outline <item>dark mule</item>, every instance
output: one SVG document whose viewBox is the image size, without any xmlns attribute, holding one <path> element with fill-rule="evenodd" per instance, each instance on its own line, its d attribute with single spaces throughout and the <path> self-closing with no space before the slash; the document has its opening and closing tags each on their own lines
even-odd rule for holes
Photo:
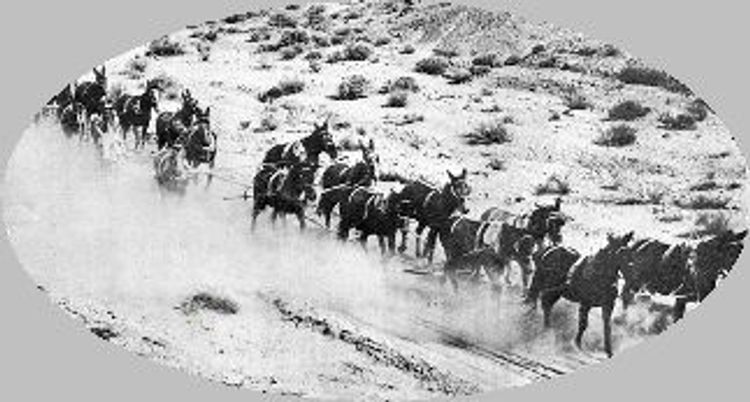
<svg viewBox="0 0 750 402">
<path fill-rule="evenodd" d="M 368 187 L 374 183 L 377 179 L 379 159 L 375 151 L 374 143 L 371 139 L 367 146 L 360 143 L 360 148 L 362 156 L 361 160 L 351 166 L 344 163 L 335 163 L 326 168 L 322 176 L 321 183 L 323 188 L 326 189 L 341 185 L 362 186 Z"/>
<path fill-rule="evenodd" d="M 502 209 L 495 207 L 489 209 L 481 215 L 481 221 L 485 222 L 500 221 L 512 224 L 514 226 L 524 229 L 534 240 L 538 247 L 543 247 L 546 238 L 554 245 L 562 242 L 561 230 L 565 223 L 565 220 L 560 213 L 562 200 L 558 197 L 553 205 L 542 205 L 536 204 L 536 208 L 527 216 L 517 216 Z"/>
<path fill-rule="evenodd" d="M 683 318 L 687 302 L 700 302 L 713 291 L 719 279 L 727 274 L 736 261 L 743 247 L 742 243 L 748 232 L 738 233 L 727 231 L 698 244 L 693 251 L 687 244 L 669 245 L 656 240 L 638 240 L 630 246 L 633 257 L 633 264 L 623 271 L 625 282 L 621 295 L 624 311 L 632 303 L 635 293 L 642 291 L 656 294 L 677 296 L 673 314 L 675 321 Z"/>
<path fill-rule="evenodd" d="M 632 240 L 633 232 L 621 236 L 608 235 L 608 244 L 591 256 L 583 256 L 573 249 L 553 246 L 536 258 L 537 266 L 527 300 L 535 303 L 537 298 L 541 300 L 545 327 L 549 327 L 552 308 L 559 299 L 563 298 L 579 304 L 579 324 L 575 342 L 580 349 L 582 337 L 588 325 L 588 318 L 591 308 L 601 307 L 604 327 L 604 336 L 605 350 L 608 356 L 612 357 L 611 325 L 612 313 L 618 292 L 617 285 L 619 275 L 632 260 L 628 243 Z"/>
<path fill-rule="evenodd" d="M 318 205 L 316 211 L 317 215 L 323 217 L 325 222 L 326 228 L 330 228 L 331 216 L 333 214 L 333 210 L 343 201 L 347 198 L 356 187 L 344 184 L 322 190 L 318 201 Z"/>
<path fill-rule="evenodd" d="M 174 146 L 176 142 L 185 140 L 194 121 L 194 117 L 200 112 L 197 102 L 187 89 L 181 94 L 182 100 L 182 104 L 180 109 L 176 112 L 163 112 L 158 115 L 156 122 L 157 149 Z"/>
<path fill-rule="evenodd" d="M 319 157 L 321 153 L 327 153 L 331 159 L 336 159 L 338 154 L 337 150 L 330 133 L 328 119 L 324 124 L 320 125 L 315 124 L 313 133 L 306 137 L 300 140 L 273 146 L 266 154 L 263 160 L 263 164 L 282 166 L 300 163 L 298 162 L 306 161 L 310 164 L 317 167 L 319 163 Z"/>
<path fill-rule="evenodd" d="M 450 281 L 454 291 L 458 292 L 458 280 L 462 273 L 467 273 L 472 278 L 477 278 L 483 269 L 489 275 L 498 275 L 498 273 L 502 273 L 505 268 L 505 262 L 493 248 L 489 247 L 483 247 L 464 254 L 448 258 L 444 266 L 444 270 L 443 283 Z"/>
<path fill-rule="evenodd" d="M 460 175 L 455 176 L 448 172 L 449 182 L 440 190 L 421 182 L 411 182 L 405 185 L 398 195 L 399 203 L 403 216 L 417 220 L 418 224 L 416 231 L 416 248 L 415 253 L 417 257 L 424 255 L 432 263 L 435 241 L 441 228 L 445 225 L 449 218 L 456 212 L 467 213 L 468 211 L 465 205 L 465 200 L 471 191 L 467 181 L 467 172 L 465 168 Z M 424 252 L 421 251 L 421 235 L 426 228 L 430 228 Z M 401 250 L 405 250 L 406 244 L 406 233 L 402 238 Z"/>
<path fill-rule="evenodd" d="M 253 180 L 253 197 L 252 228 L 255 228 L 258 215 L 267 207 L 273 208 L 272 219 L 274 223 L 279 215 L 294 214 L 299 221 L 300 229 L 304 230 L 306 224 L 304 210 L 308 203 L 314 201 L 316 196 L 313 186 L 315 167 L 307 163 L 298 163 L 290 166 L 280 167 L 264 164 Z"/>
<path fill-rule="evenodd" d="M 143 147 L 148 139 L 147 130 L 151 121 L 152 111 L 158 113 L 157 93 L 158 89 L 152 82 L 148 82 L 143 93 L 139 95 L 131 95 L 125 94 L 115 101 L 114 106 L 117 113 L 124 141 L 127 139 L 127 135 L 129 131 L 133 131 L 136 149 Z"/>
<path fill-rule="evenodd" d="M 93 115 L 97 115 L 102 116 L 105 111 L 105 106 L 107 95 L 107 80 L 105 67 L 102 65 L 101 70 L 93 69 L 95 80 L 94 82 L 87 81 L 78 84 L 75 89 L 74 94 L 74 102 L 77 106 L 78 112 L 80 116 L 79 121 L 83 122 L 82 133 L 83 138 L 88 134 L 90 122 Z"/>
<path fill-rule="evenodd" d="M 494 285 L 499 285 L 498 279 L 501 274 L 505 273 L 505 283 L 509 283 L 507 266 L 512 260 L 521 266 L 523 291 L 528 288 L 528 279 L 532 271 L 531 266 L 531 256 L 534 249 L 533 238 L 523 230 L 503 222 L 481 222 L 461 216 L 455 216 L 448 219 L 439 232 L 440 240 L 448 260 L 454 259 L 480 249 L 489 248 L 494 249 L 498 261 L 502 261 L 500 269 L 493 271 L 486 271 Z"/>
<path fill-rule="evenodd" d="M 395 253 L 396 232 L 403 227 L 403 220 L 399 214 L 398 196 L 393 192 L 385 194 L 363 187 L 356 187 L 345 199 L 341 201 L 340 208 L 341 217 L 338 228 L 338 239 L 347 240 L 351 229 L 359 230 L 359 240 L 364 248 L 370 235 L 375 235 L 378 239 L 381 253 Z"/>
<path fill-rule="evenodd" d="M 198 112 L 195 122 L 190 129 L 184 145 L 186 161 L 192 168 L 196 168 L 202 164 L 207 164 L 209 169 L 213 170 L 217 151 L 217 135 L 211 130 L 210 123 L 210 107 L 202 112 Z M 210 185 L 213 177 L 209 171 L 207 185 Z"/>
<path fill-rule="evenodd" d="M 47 102 L 47 106 L 53 107 L 55 116 L 59 120 L 57 121 L 62 121 L 62 116 L 63 112 L 68 106 L 72 106 L 74 102 L 75 92 L 75 87 L 73 84 L 69 84 L 64 86 L 60 91 Z"/>
</svg>

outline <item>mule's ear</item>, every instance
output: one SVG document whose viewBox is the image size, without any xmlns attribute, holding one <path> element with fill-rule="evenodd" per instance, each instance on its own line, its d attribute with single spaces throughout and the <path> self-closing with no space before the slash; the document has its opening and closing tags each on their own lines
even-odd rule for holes
<svg viewBox="0 0 750 402">
<path fill-rule="evenodd" d="M 554 206 L 556 210 L 559 210 L 561 206 L 562 200 L 562 198 L 561 197 L 557 197 L 555 202 L 555 206 Z"/>
<path fill-rule="evenodd" d="M 212 107 L 208 106 L 205 111 L 206 118 L 207 117 L 209 117 L 211 113 L 211 108 Z"/>
<path fill-rule="evenodd" d="M 630 242 L 633 238 L 635 234 L 635 232 L 633 231 L 631 231 L 623 237 L 623 242 L 626 244 Z"/>
<path fill-rule="evenodd" d="M 450 171 L 451 170 L 446 170 L 446 172 L 451 181 L 452 181 L 456 179 Z"/>
<path fill-rule="evenodd" d="M 375 146 L 374 139 L 370 138 L 369 143 L 369 149 L 370 151 L 374 151 L 375 150 Z"/>
</svg>

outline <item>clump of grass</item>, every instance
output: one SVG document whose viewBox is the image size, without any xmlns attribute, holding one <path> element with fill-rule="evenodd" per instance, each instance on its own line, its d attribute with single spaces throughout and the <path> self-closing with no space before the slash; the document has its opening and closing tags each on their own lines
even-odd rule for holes
<svg viewBox="0 0 750 402">
<path fill-rule="evenodd" d="M 692 91 L 684 84 L 669 74 L 664 71 L 652 68 L 631 66 L 625 68 L 618 73 L 616 77 L 622 82 L 627 84 L 642 85 L 656 87 L 660 87 L 672 92 L 691 95 Z"/>
<path fill-rule="evenodd" d="M 178 309 L 180 310 L 185 314 L 193 314 L 202 311 L 210 311 L 226 315 L 233 315 L 238 313 L 239 309 L 238 304 L 229 298 L 213 295 L 207 292 L 201 292 L 190 297 L 181 303 Z"/>
<path fill-rule="evenodd" d="M 511 141 L 512 138 L 504 123 L 499 120 L 494 120 L 492 121 L 482 123 L 472 131 L 464 135 L 469 145 L 484 145 L 503 144 Z"/>
<path fill-rule="evenodd" d="M 174 78 L 163 73 L 152 79 L 149 81 L 163 94 L 166 99 L 171 100 L 179 99 L 183 88 Z"/>
<path fill-rule="evenodd" d="M 296 45 L 305 45 L 310 43 L 311 39 L 310 35 L 305 30 L 299 29 L 288 29 L 283 32 L 279 40 L 278 45 L 279 48 Z"/>
<path fill-rule="evenodd" d="M 702 213 L 696 218 L 695 225 L 697 228 L 695 231 L 697 235 L 710 236 L 723 234 L 731 230 L 730 223 L 730 219 L 725 215 L 721 213 Z"/>
<path fill-rule="evenodd" d="M 593 106 L 589 100 L 586 97 L 575 91 L 571 91 L 566 93 L 564 97 L 564 103 L 566 107 L 570 110 L 587 110 L 593 108 Z"/>
<path fill-rule="evenodd" d="M 323 57 L 322 53 L 314 50 L 307 53 L 304 58 L 309 61 L 317 61 L 322 59 Z"/>
<path fill-rule="evenodd" d="M 402 108 L 407 106 L 408 102 L 408 92 L 404 91 L 396 91 L 391 93 L 390 93 L 388 97 L 386 102 L 385 107 L 398 108 Z"/>
<path fill-rule="evenodd" d="M 416 64 L 415 71 L 421 73 L 432 75 L 444 75 L 450 65 L 449 61 L 442 57 L 430 57 L 425 59 L 421 60 Z"/>
<path fill-rule="evenodd" d="M 498 158 L 493 158 L 488 162 L 487 167 L 490 169 L 494 171 L 502 171 L 506 170 L 506 166 L 504 161 Z"/>
<path fill-rule="evenodd" d="M 685 209 L 702 210 L 719 210 L 726 209 L 731 202 L 731 198 L 720 195 L 698 194 L 685 199 L 676 200 L 675 204 L 680 207 Z"/>
<path fill-rule="evenodd" d="M 516 55 L 510 55 L 510 56 L 506 58 L 503 64 L 506 66 L 515 66 L 520 64 L 523 60 L 522 56 Z"/>
<path fill-rule="evenodd" d="M 444 74 L 443 74 L 450 84 L 455 85 L 463 84 L 471 81 L 475 77 L 469 70 L 461 68 L 454 68 L 449 70 Z"/>
<path fill-rule="evenodd" d="M 408 44 L 401 48 L 402 49 L 398 52 L 401 54 L 406 54 L 404 55 L 412 54 L 416 52 L 416 50 L 414 46 L 410 44 Z"/>
<path fill-rule="evenodd" d="M 278 129 L 280 125 L 280 123 L 277 117 L 271 113 L 266 113 L 261 119 L 258 127 L 256 127 L 254 131 L 259 133 L 268 132 L 274 131 Z"/>
<path fill-rule="evenodd" d="M 375 40 L 374 45 L 379 47 L 389 45 L 392 41 L 393 40 L 389 37 L 380 37 Z"/>
<path fill-rule="evenodd" d="M 296 58 L 305 51 L 300 45 L 294 45 L 281 49 L 280 54 L 282 60 L 292 60 Z"/>
<path fill-rule="evenodd" d="M 536 186 L 534 190 L 535 195 L 541 196 L 542 195 L 568 195 L 571 191 L 569 183 L 565 180 L 556 175 L 552 175 L 544 182 Z"/>
<path fill-rule="evenodd" d="M 342 55 L 344 60 L 349 61 L 366 61 L 372 56 L 373 52 L 372 48 L 368 44 L 361 42 L 357 43 L 346 46 L 344 50 Z"/>
<path fill-rule="evenodd" d="M 303 92 L 305 88 L 305 82 L 297 78 L 293 79 L 289 79 L 283 80 L 276 85 L 259 94 L 258 98 L 260 102 L 266 103 L 271 102 L 281 97 L 295 94 Z"/>
<path fill-rule="evenodd" d="M 273 27 L 282 28 L 297 28 L 297 22 L 295 18 L 285 13 L 277 13 L 270 16 L 268 20 L 268 25 Z"/>
<path fill-rule="evenodd" d="M 183 45 L 178 42 L 173 40 L 168 36 L 164 36 L 149 43 L 148 48 L 145 54 L 148 56 L 169 57 L 182 55 L 186 53 Z"/>
<path fill-rule="evenodd" d="M 594 142 L 596 145 L 609 147 L 622 147 L 634 144 L 637 140 L 637 130 L 634 128 L 624 124 L 610 127 L 599 136 Z"/>
<path fill-rule="evenodd" d="M 335 97 L 340 100 L 354 100 L 367 97 L 367 93 L 370 87 L 370 81 L 365 77 L 361 75 L 352 75 L 344 78 L 341 82 L 338 87 L 337 93 Z"/>
<path fill-rule="evenodd" d="M 245 40 L 249 43 L 256 43 L 270 40 L 271 39 L 271 35 L 267 30 L 263 29 L 259 29 L 251 32 L 247 40 Z"/>
<path fill-rule="evenodd" d="M 380 93 L 389 93 L 397 91 L 403 91 L 410 92 L 414 93 L 419 92 L 420 88 L 415 78 L 408 76 L 403 76 L 393 81 L 389 81 L 381 88 Z"/>
<path fill-rule="evenodd" d="M 312 41 L 317 47 L 322 48 L 330 47 L 331 45 L 331 40 L 328 36 L 319 34 L 316 34 L 311 36 Z"/>
<path fill-rule="evenodd" d="M 672 114 L 670 113 L 664 113 L 659 117 L 659 121 L 664 129 L 671 130 L 679 131 L 688 130 L 692 130 L 696 129 L 696 119 L 692 115 L 685 113 Z"/>
<path fill-rule="evenodd" d="M 647 107 L 642 106 L 639 102 L 631 100 L 627 100 L 616 105 L 611 108 L 608 113 L 608 120 L 615 121 L 633 121 L 646 116 L 650 113 L 651 109 Z"/>
<path fill-rule="evenodd" d="M 489 53 L 476 56 L 472 61 L 473 66 L 486 66 L 492 68 L 497 67 L 502 65 L 502 61 L 501 61 L 499 56 L 495 53 Z"/>
</svg>

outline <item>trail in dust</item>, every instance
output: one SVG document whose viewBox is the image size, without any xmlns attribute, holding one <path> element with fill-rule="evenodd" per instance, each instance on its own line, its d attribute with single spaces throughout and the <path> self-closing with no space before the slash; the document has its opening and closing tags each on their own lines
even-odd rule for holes
<svg viewBox="0 0 750 402">
<path fill-rule="evenodd" d="M 367 253 L 352 245 L 339 243 L 318 229 L 300 235 L 293 218 L 275 230 L 263 224 L 257 233 L 249 233 L 248 202 L 221 200 L 226 196 L 236 195 L 242 188 L 218 180 L 208 189 L 200 179 L 181 196 L 161 190 L 153 180 L 149 154 L 134 154 L 119 162 L 104 162 L 92 145 L 69 139 L 47 125 L 26 131 L 8 165 L 3 194 L 4 216 L 13 245 L 28 272 L 56 301 L 69 300 L 105 306 L 123 316 L 138 320 L 150 331 L 158 330 L 165 317 L 175 317 L 174 307 L 187 297 L 203 290 L 235 300 L 241 308 L 258 314 L 245 317 L 257 327 L 277 325 L 278 318 L 258 313 L 268 308 L 257 295 L 271 293 L 293 306 L 314 308 L 417 344 L 458 347 L 446 339 L 445 328 L 454 337 L 494 350 L 518 351 L 545 359 L 570 361 L 586 357 L 571 350 L 570 341 L 575 324 L 574 308 L 562 302 L 554 318 L 555 331 L 543 331 L 538 314 L 530 314 L 511 291 L 499 296 L 483 286 L 466 288 L 458 296 L 441 286 L 437 277 L 404 275 L 402 263 L 393 260 L 386 264 L 376 253 Z M 597 314 L 592 314 L 587 349 L 601 350 L 601 332 Z M 617 333 L 620 346 L 635 343 L 643 337 L 631 328 L 621 328 Z M 190 331 L 183 348 L 189 355 L 192 345 L 202 340 Z M 257 333 L 257 345 L 263 345 L 265 337 L 278 336 L 275 331 Z M 193 353 L 193 359 L 214 359 Z"/>
</svg>

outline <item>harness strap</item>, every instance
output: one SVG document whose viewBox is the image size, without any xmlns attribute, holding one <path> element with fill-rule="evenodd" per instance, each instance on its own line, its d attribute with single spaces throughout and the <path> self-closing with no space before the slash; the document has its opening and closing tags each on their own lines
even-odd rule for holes
<svg viewBox="0 0 750 402">
<path fill-rule="evenodd" d="M 432 189 L 425 199 L 422 206 L 422 209 L 426 209 L 429 202 L 433 196 L 438 193 L 437 190 L 433 189 Z"/>
</svg>

